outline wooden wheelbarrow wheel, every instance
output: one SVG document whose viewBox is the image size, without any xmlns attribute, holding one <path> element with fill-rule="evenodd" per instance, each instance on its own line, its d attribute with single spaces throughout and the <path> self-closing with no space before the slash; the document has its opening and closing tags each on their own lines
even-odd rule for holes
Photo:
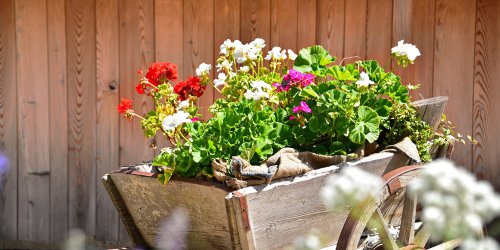
<svg viewBox="0 0 500 250">
<path fill-rule="evenodd" d="M 424 166 L 415 165 L 399 168 L 388 173 L 383 176 L 385 184 L 377 195 L 378 203 L 374 200 L 363 203 L 352 209 L 342 229 L 336 249 L 345 249 L 349 250 L 358 249 L 364 249 L 365 246 L 360 245 L 363 232 L 368 228 L 374 230 L 378 235 L 380 239 L 380 243 L 365 249 L 384 249 L 388 250 L 401 249 L 424 249 L 429 239 L 430 234 L 425 225 L 421 225 L 416 231 L 415 226 L 415 221 L 417 209 L 417 199 L 406 194 L 406 186 L 419 176 Z M 429 249 L 438 250 L 454 249 L 463 242 L 459 239 L 444 242 Z M 399 227 L 399 236 L 396 240 L 389 230 L 391 226 L 394 227 Z"/>
</svg>

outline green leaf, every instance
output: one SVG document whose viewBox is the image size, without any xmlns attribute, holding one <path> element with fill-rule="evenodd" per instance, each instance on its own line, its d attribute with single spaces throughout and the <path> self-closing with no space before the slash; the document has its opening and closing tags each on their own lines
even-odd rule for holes
<svg viewBox="0 0 500 250">
<path fill-rule="evenodd" d="M 335 58 L 330 55 L 327 50 L 325 50 L 322 46 L 316 45 L 314 46 L 305 48 L 300 50 L 299 54 L 296 59 L 294 65 L 294 69 L 295 69 L 301 72 L 312 72 L 321 75 L 323 74 L 320 71 L 325 69 L 327 65 L 334 62 Z"/>
<path fill-rule="evenodd" d="M 376 112 L 372 109 L 366 106 L 361 106 L 358 110 L 358 118 L 351 131 L 349 131 L 349 139 L 354 143 L 359 144 L 363 144 L 365 140 L 371 143 L 378 139 L 380 132 L 380 118 Z"/>
<path fill-rule="evenodd" d="M 314 85 L 309 85 L 301 91 L 300 96 L 308 98 L 308 97 L 319 98 L 319 96 L 317 92 L 314 89 L 318 87 Z"/>
</svg>

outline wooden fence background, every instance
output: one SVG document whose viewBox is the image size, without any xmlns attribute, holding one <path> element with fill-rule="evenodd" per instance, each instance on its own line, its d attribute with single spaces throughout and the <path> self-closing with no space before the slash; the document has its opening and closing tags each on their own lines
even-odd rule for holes
<svg viewBox="0 0 500 250">
<path fill-rule="evenodd" d="M 313 44 L 321 44 L 340 58 L 352 56 L 388 61 L 391 47 L 403 39 L 418 46 L 423 54 L 412 67 L 402 73 L 405 82 L 423 84 L 420 93 L 423 97 L 447 95 L 451 98 L 446 112 L 462 134 L 472 134 L 480 144 L 457 147 L 454 160 L 500 187 L 500 150 L 496 144 L 500 139 L 500 112 L 494 111 L 500 104 L 500 2 L 496 0 L 194 0 L 17 0 L 0 0 L 0 148 L 10 159 L 10 170 L 0 194 L 0 239 L 47 242 L 56 242 L 65 239 L 69 228 L 83 228 L 90 237 L 111 242 L 127 241 L 127 235 L 99 179 L 105 173 L 121 166 L 151 159 L 153 155 L 137 124 L 130 124 L 118 115 L 116 107 L 120 97 L 133 97 L 138 110 L 145 110 L 151 105 L 133 92 L 137 80 L 136 69 L 146 69 L 151 62 L 167 60 L 178 64 L 181 77 L 188 77 L 201 62 L 214 63 L 221 42 L 228 38 L 247 42 L 256 37 L 265 38 L 269 47 L 277 45 L 295 50 Z M 207 107 L 213 99 L 213 90 L 208 90 L 200 105 Z"/>
</svg>

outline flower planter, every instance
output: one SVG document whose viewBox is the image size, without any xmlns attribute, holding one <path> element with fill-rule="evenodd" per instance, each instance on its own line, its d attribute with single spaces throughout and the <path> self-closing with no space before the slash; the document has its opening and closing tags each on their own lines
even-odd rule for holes
<svg viewBox="0 0 500 250">
<path fill-rule="evenodd" d="M 332 213 L 327 210 L 318 194 L 327 177 L 336 173 L 341 167 L 354 166 L 380 176 L 393 170 L 408 164 L 408 159 L 405 155 L 394 152 L 379 152 L 356 161 L 315 170 L 300 176 L 274 181 L 269 184 L 249 187 L 234 191 L 227 188 L 222 184 L 200 180 L 173 178 L 166 187 L 159 183 L 154 174 L 125 169 L 109 173 L 101 178 L 124 223 L 133 242 L 141 246 L 154 246 L 158 225 L 166 217 L 177 207 L 184 207 L 189 211 L 190 227 L 187 238 L 189 249 L 277 249 L 290 246 L 296 238 L 308 233 L 313 229 L 319 231 L 332 244 L 336 243 L 350 210 Z M 419 115 L 436 128 L 447 100 L 444 96 L 416 102 Z M 434 151 L 436 157 L 451 153 L 452 148 L 445 147 Z"/>
</svg>

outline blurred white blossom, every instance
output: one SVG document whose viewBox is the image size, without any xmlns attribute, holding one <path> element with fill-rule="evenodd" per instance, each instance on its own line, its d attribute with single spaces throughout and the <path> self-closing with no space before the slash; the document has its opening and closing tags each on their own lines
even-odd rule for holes
<svg viewBox="0 0 500 250">
<path fill-rule="evenodd" d="M 351 207 L 370 198 L 374 198 L 377 192 L 383 184 L 381 177 L 364 171 L 355 167 L 344 167 L 338 174 L 328 177 L 326 184 L 321 191 L 321 196 L 327 207 L 333 210 L 347 207 Z"/>
<path fill-rule="evenodd" d="M 444 240 L 458 237 L 462 238 L 475 237 L 482 229 L 484 222 L 487 222 L 500 214 L 500 196 L 496 194 L 490 184 L 484 181 L 479 181 L 470 173 L 465 169 L 455 167 L 452 162 L 445 160 L 438 160 L 428 164 L 418 181 L 411 184 L 409 188 L 411 194 L 416 195 L 423 207 L 422 220 L 428 226 L 431 231 L 431 237 L 435 240 Z"/>
<path fill-rule="evenodd" d="M 178 111 L 178 112 L 172 115 L 166 116 L 162 122 L 162 126 L 165 131 L 173 131 L 179 126 L 185 123 L 191 122 L 191 119 L 187 118 L 189 117 L 189 113 L 182 111 Z"/>
<path fill-rule="evenodd" d="M 243 66 L 239 68 L 240 72 L 246 73 L 250 70 L 249 66 Z"/>
<path fill-rule="evenodd" d="M 187 240 L 186 240 L 189 228 L 189 215 L 187 210 L 183 208 L 175 208 L 169 216 L 162 222 L 161 222 L 156 240 L 157 245 L 157 249 L 164 250 L 178 250 L 187 249 Z"/>
<path fill-rule="evenodd" d="M 296 250 L 316 250 L 321 248 L 321 240 L 315 235 L 313 234 L 309 234 L 298 238 L 294 241 L 293 248 Z"/>
<path fill-rule="evenodd" d="M 296 59 L 297 55 L 298 54 L 296 54 L 290 49 L 288 49 L 288 55 L 289 59 L 294 60 Z"/>
<path fill-rule="evenodd" d="M 224 71 L 231 71 L 231 66 L 232 66 L 230 62 L 226 60 L 225 60 L 220 63 L 216 65 L 217 69 L 218 72 L 226 70 Z"/>
<path fill-rule="evenodd" d="M 462 250 L 495 250 L 500 249 L 500 247 L 497 242 L 493 239 L 489 237 L 486 237 L 486 238 L 478 240 L 474 239 L 469 239 L 464 241 L 460 248 Z"/>
<path fill-rule="evenodd" d="M 365 72 L 361 72 L 360 75 L 360 76 L 359 80 L 355 83 L 359 86 L 368 86 L 372 84 L 374 84 L 374 82 L 369 79 L 369 75 Z"/>
</svg>

